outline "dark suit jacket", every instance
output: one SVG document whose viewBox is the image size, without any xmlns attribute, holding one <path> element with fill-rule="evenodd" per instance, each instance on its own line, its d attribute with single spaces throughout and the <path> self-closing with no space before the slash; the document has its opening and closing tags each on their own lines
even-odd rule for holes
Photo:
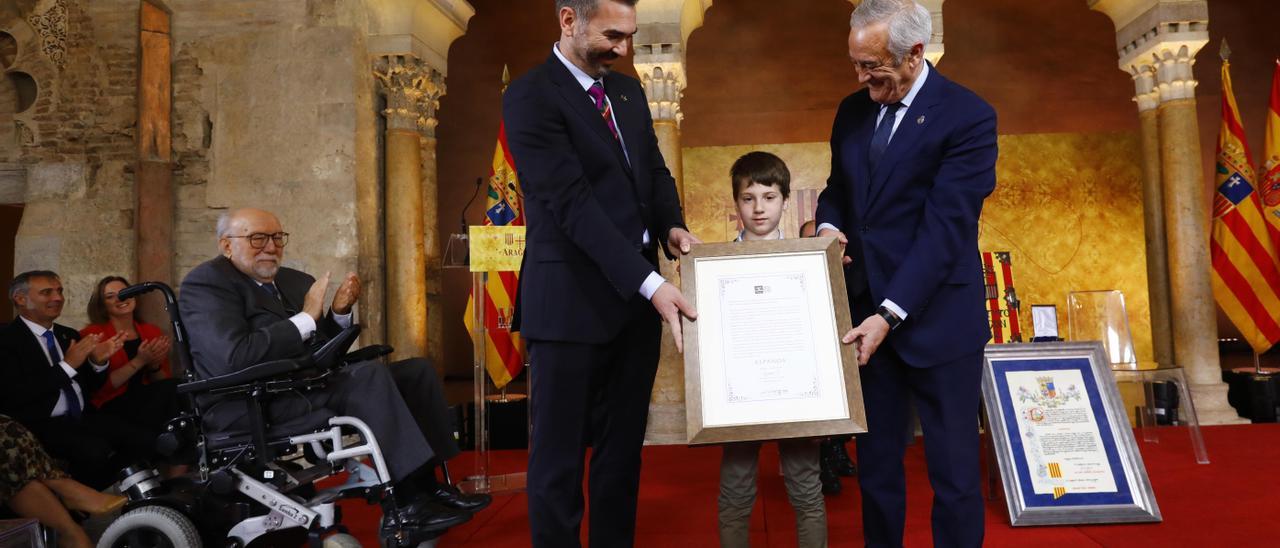
<svg viewBox="0 0 1280 548">
<path fill-rule="evenodd" d="M 51 366 L 42 348 L 42 342 L 36 339 L 29 328 L 21 319 L 16 318 L 0 330 L 0 373 L 0 414 L 8 415 L 28 425 L 49 418 L 57 402 L 68 377 L 61 367 Z M 105 380 L 107 374 L 95 372 L 91 364 L 86 361 L 71 380 L 79 385 L 88 406 L 88 400 Z M 55 323 L 53 329 L 55 336 L 64 355 L 70 344 L 80 339 L 79 333 L 74 329 Z"/>
<path fill-rule="evenodd" d="M 274 280 L 282 295 L 283 303 L 270 295 L 251 278 L 238 270 L 227 258 L 219 256 L 203 263 L 191 271 L 181 284 L 179 303 L 182 319 L 189 336 L 193 364 L 200 378 L 224 375 L 267 361 L 301 356 L 310 350 L 289 318 L 301 310 L 306 292 L 314 282 L 313 276 L 281 266 Z M 317 335 L 323 337 L 341 330 L 330 316 L 326 316 L 317 324 Z"/>
<path fill-rule="evenodd" d="M 897 129 L 873 174 L 866 159 L 880 106 L 865 89 L 846 97 L 839 108 L 831 135 L 832 174 L 818 200 L 817 223 L 831 223 L 850 236 L 850 245 L 862 245 L 864 261 L 848 268 L 864 268 L 873 305 L 887 298 L 907 311 L 908 319 L 886 339 L 907 364 L 925 368 L 981 349 L 991 337 L 983 306 L 985 295 L 978 245 L 978 222 L 984 199 L 994 190 L 997 152 L 996 115 L 990 105 L 970 91 L 948 80 L 931 66 L 928 76 Z"/>
<path fill-rule="evenodd" d="M 630 158 L 630 164 L 589 97 L 568 69 L 552 54 L 547 61 L 513 82 L 504 95 L 503 112 L 506 135 L 523 189 L 527 237 L 516 310 L 516 323 L 525 338 L 599 344 L 615 338 L 628 316 L 626 307 L 650 272 L 656 271 L 656 251 L 641 249 L 642 233 L 648 228 L 653 246 L 664 246 L 670 228 L 685 226 L 674 181 L 659 150 L 645 94 L 638 80 L 612 72 L 604 78 L 604 85 Z"/>
</svg>

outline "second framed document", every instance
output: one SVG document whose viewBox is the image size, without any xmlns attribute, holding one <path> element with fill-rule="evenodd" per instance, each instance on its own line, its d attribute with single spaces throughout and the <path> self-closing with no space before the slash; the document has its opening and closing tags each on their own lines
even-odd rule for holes
<svg viewBox="0 0 1280 548">
<path fill-rule="evenodd" d="M 698 245 L 683 259 L 681 281 L 684 295 L 698 310 L 697 322 L 683 321 L 688 444 L 699 444 L 823 436 L 867 431 L 854 347 L 840 344 L 839 338 L 852 327 L 839 246 L 832 238 L 738 242 Z"/>
</svg>

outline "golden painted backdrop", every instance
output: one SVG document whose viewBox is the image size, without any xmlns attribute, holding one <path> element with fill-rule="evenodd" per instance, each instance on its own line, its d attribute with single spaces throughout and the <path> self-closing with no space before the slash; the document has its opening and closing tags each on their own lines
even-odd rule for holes
<svg viewBox="0 0 1280 548">
<path fill-rule="evenodd" d="M 980 248 L 985 251 L 1010 251 L 1013 263 L 1014 286 L 1022 303 L 1021 328 L 1024 334 L 1031 333 L 1030 304 L 1057 304 L 1061 336 L 1067 337 L 1066 295 L 1069 290 L 1119 289 L 1124 293 L 1138 360 L 1150 363 L 1152 352 L 1146 276 L 1138 140 L 1132 133 L 1099 134 L 1044 134 L 1001 136 L 996 190 L 985 204 L 980 230 Z M 788 237 L 794 237 L 801 222 L 812 218 L 817 192 L 823 187 L 831 165 L 827 142 L 749 146 L 699 147 L 684 149 L 684 203 L 690 229 L 705 241 L 730 241 L 738 230 L 728 173 L 733 161 L 750 150 L 766 150 L 784 159 L 792 174 L 792 197 L 783 226 Z"/>
</svg>

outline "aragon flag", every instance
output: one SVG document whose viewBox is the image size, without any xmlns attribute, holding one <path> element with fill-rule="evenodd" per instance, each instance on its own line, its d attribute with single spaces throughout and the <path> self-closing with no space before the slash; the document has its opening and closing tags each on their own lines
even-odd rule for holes
<svg viewBox="0 0 1280 548">
<path fill-rule="evenodd" d="M 1280 192 L 1280 59 L 1276 59 L 1267 115 L 1260 187 L 1267 220 L 1277 247 L 1277 253 L 1280 253 Z"/>
<path fill-rule="evenodd" d="M 1211 244 L 1212 280 L 1216 301 L 1256 353 L 1263 353 L 1280 339 L 1280 262 L 1268 223 L 1265 219 L 1260 194 L 1252 185 L 1255 180 L 1250 156 L 1231 85 L 1228 62 L 1224 60 L 1222 67 L 1222 120 L 1218 142 Z"/>
<path fill-rule="evenodd" d="M 504 387 L 521 372 L 524 366 L 524 345 L 519 335 L 509 330 L 518 283 L 518 272 L 493 272 L 486 274 L 485 286 L 484 313 L 486 328 L 485 344 L 486 350 L 486 368 L 496 387 L 500 389 Z M 500 125 L 497 143 L 488 180 L 487 205 L 483 224 L 487 226 L 523 226 L 525 222 L 516 169 L 507 144 L 504 126 Z M 474 336 L 473 313 L 476 299 L 474 294 L 469 297 L 464 317 L 467 328 Z"/>
</svg>

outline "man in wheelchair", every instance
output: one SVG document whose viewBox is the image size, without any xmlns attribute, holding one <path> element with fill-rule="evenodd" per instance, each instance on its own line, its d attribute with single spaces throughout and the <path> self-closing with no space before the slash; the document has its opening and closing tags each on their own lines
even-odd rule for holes
<svg viewBox="0 0 1280 548">
<path fill-rule="evenodd" d="M 273 213 L 255 209 L 240 209 L 221 216 L 216 227 L 221 255 L 194 268 L 182 282 L 179 300 L 182 321 L 189 336 L 193 367 L 200 379 L 225 376 L 265 362 L 306 356 L 353 323 L 352 308 L 360 296 L 360 281 L 349 273 L 338 287 L 327 314 L 322 306 L 329 281 L 328 273 L 317 280 L 303 272 L 281 266 L 288 236 Z M 334 414 L 363 420 L 382 449 L 394 494 L 383 499 L 383 527 L 407 526 L 422 531 L 440 530 L 463 522 L 490 502 L 488 495 L 463 495 L 446 482 L 436 479 L 436 468 L 458 453 L 441 384 L 428 360 L 416 358 L 385 365 L 370 359 L 331 371 L 322 386 L 311 386 L 274 397 L 261 409 L 269 429 L 323 428 Z M 247 431 L 251 426 L 246 399 L 202 395 L 200 399 L 205 433 Z"/>
</svg>

